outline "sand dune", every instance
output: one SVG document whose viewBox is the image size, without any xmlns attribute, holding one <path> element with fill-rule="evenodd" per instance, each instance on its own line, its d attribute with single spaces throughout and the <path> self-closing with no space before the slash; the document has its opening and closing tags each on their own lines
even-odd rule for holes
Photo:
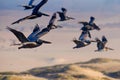
<svg viewBox="0 0 120 80">
<path fill-rule="evenodd" d="M 119 69 L 120 64 L 120 60 L 115 59 L 101 58 L 95 58 L 97 59 L 93 59 L 86 62 L 82 62 L 70 64 L 66 64 L 51 66 L 45 67 L 35 68 L 22 72 L 18 73 L 10 72 L 4 72 L 0 73 L 1 76 L 0 77 L 1 79 L 0 80 L 14 80 L 14 79 L 18 80 L 23 79 L 27 80 L 31 79 L 36 80 L 46 80 L 44 79 L 49 80 L 118 80 L 120 79 L 119 75 L 120 67 Z M 116 73 L 111 73 L 115 71 L 116 71 Z M 5 77 L 6 79 L 3 78 Z M 114 69 L 115 68 L 117 69 Z"/>
</svg>

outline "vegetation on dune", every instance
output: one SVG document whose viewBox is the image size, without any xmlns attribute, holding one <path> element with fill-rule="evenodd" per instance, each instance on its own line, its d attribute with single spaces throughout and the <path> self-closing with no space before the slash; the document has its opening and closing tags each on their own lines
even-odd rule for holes
<svg viewBox="0 0 120 80">
<path fill-rule="evenodd" d="M 1 75 L 0 78 L 0 80 L 47 80 L 43 78 L 40 78 L 28 75 Z"/>
<path fill-rule="evenodd" d="M 16 75 L 20 73 L 12 72 L 0 72 L 0 75 Z"/>
</svg>

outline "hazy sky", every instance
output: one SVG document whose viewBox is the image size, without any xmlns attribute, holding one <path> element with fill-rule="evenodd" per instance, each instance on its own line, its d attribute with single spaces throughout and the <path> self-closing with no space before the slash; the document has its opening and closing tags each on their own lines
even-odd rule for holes
<svg viewBox="0 0 120 80">
<path fill-rule="evenodd" d="M 61 7 L 65 7 L 71 11 L 76 11 L 78 12 L 79 10 L 79 12 L 86 11 L 84 12 L 88 11 L 86 12 L 91 11 L 104 11 L 109 12 L 107 11 L 112 12 L 119 12 L 120 8 L 120 0 L 73 0 L 75 1 L 71 0 L 48 0 L 47 5 L 42 8 L 46 8 L 44 10 L 50 11 L 53 10 L 57 10 Z M 14 9 L 18 10 L 22 10 L 22 8 L 17 6 L 24 4 L 27 4 L 29 0 L 0 0 L 0 10 L 3 9 L 11 9 L 15 10 Z M 42 0 L 35 0 L 34 4 L 36 4 L 40 2 Z"/>
</svg>

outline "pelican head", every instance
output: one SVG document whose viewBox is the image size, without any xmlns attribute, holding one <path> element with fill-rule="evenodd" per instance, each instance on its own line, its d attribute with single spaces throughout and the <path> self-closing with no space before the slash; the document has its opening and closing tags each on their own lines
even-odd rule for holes
<svg viewBox="0 0 120 80">
<path fill-rule="evenodd" d="M 61 8 L 61 9 L 63 12 L 67 10 L 65 8 Z"/>
<path fill-rule="evenodd" d="M 96 19 L 92 16 L 91 15 L 90 20 L 94 20 Z"/>
</svg>

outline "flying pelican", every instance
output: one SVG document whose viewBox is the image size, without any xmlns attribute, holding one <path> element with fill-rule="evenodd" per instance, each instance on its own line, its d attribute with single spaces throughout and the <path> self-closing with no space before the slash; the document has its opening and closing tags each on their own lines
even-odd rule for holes
<svg viewBox="0 0 120 80">
<path fill-rule="evenodd" d="M 94 22 L 95 18 L 91 16 L 90 19 L 90 21 L 88 22 L 77 22 L 84 25 L 83 26 L 81 29 L 82 30 L 100 30 L 99 26 L 97 26 Z"/>
<path fill-rule="evenodd" d="M 62 8 L 61 7 L 62 12 L 58 12 L 60 11 L 56 12 L 59 14 L 60 20 L 58 21 L 63 21 L 70 20 L 70 19 L 74 20 L 75 18 L 70 17 L 66 16 L 67 10 L 68 9 Z"/>
<path fill-rule="evenodd" d="M 35 5 L 33 5 L 34 0 L 30 0 L 28 5 L 22 5 L 23 8 L 24 6 L 24 10 L 26 10 L 31 9 L 35 7 Z"/>
<path fill-rule="evenodd" d="M 94 51 L 98 51 L 107 50 L 105 51 L 110 50 L 114 50 L 114 49 L 107 47 L 106 46 L 107 41 L 108 42 L 107 38 L 104 36 L 102 36 L 102 41 L 98 38 L 96 38 L 97 46 L 97 47 L 99 49 Z"/>
<path fill-rule="evenodd" d="M 50 15 L 40 12 L 39 9 L 49 0 L 43 0 L 37 5 L 36 5 L 32 12 L 32 14 L 23 18 L 20 19 L 12 23 L 12 25 L 17 23 L 21 23 L 20 22 L 25 20 L 28 19 L 34 19 L 40 17 L 44 15 L 44 16 L 48 16 Z"/>
<path fill-rule="evenodd" d="M 92 41 L 93 42 L 95 41 L 85 39 L 89 36 L 89 32 L 88 31 L 84 32 L 86 31 L 83 31 L 80 36 L 78 40 L 76 39 L 77 38 L 73 39 L 73 41 L 76 45 L 77 46 L 73 47 L 73 49 L 78 48 L 84 47 L 90 45 Z"/>
<path fill-rule="evenodd" d="M 26 36 L 21 32 L 16 30 L 9 27 L 6 28 L 13 33 L 18 39 L 21 43 L 21 46 L 17 48 L 19 49 L 24 48 L 34 48 L 39 46 L 43 44 L 43 43 L 50 44 L 51 44 L 51 42 L 39 39 L 39 34 L 38 36 L 39 31 L 38 33 L 36 32 L 32 32 L 32 34 L 28 36 L 33 36 L 33 38 L 28 38 L 30 37 L 26 38 Z M 34 37 L 33 35 L 34 33 Z"/>
<path fill-rule="evenodd" d="M 33 30 L 33 33 L 40 31 L 39 25 L 37 24 L 36 24 Z M 12 42 L 11 46 L 17 45 L 21 45 L 21 43 L 16 43 L 15 40 L 12 40 L 13 44 Z M 9 30 L 9 29 L 8 28 L 8 30 Z"/>
</svg>

